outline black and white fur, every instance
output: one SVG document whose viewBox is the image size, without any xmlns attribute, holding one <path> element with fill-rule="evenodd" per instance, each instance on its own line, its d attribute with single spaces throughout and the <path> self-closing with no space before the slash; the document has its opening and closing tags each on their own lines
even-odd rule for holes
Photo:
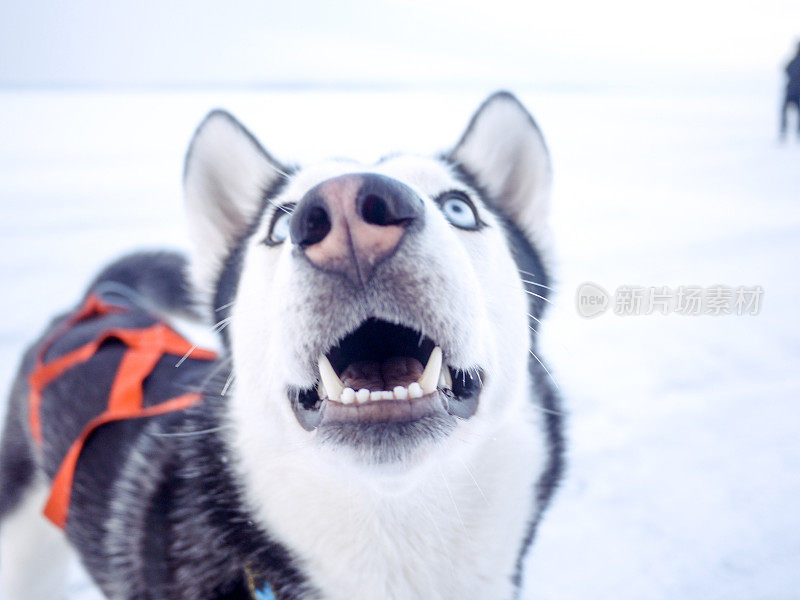
<svg viewBox="0 0 800 600">
<path fill-rule="evenodd" d="M 497 93 L 482 105 L 454 149 L 436 158 L 394 154 L 370 166 L 338 159 L 297 168 L 280 164 L 230 114 L 214 110 L 199 126 L 185 160 L 185 199 L 195 250 L 188 268 L 194 296 L 215 322 L 224 319 L 223 356 L 209 373 L 197 373 L 207 399 L 193 409 L 117 429 L 118 462 L 87 458 L 76 480 L 66 535 L 91 575 L 109 599 L 250 599 L 245 573 L 270 584 L 279 600 L 509 599 L 519 597 L 526 554 L 562 471 L 562 435 L 558 401 L 538 354 L 535 334 L 550 284 L 544 258 L 548 252 L 549 157 L 540 131 L 523 106 L 509 93 Z M 414 437 L 322 438 L 299 425 L 288 391 L 317 386 L 316 358 L 369 317 L 404 324 L 436 340 L 453 368 L 483 373 L 478 412 L 420 440 Z M 398 251 L 377 269 L 369 285 L 359 290 L 332 274 L 309 268 L 289 241 L 276 247 L 263 244 L 273 214 L 324 180 L 351 172 L 381 174 L 400 181 L 417 193 L 425 206 L 424 228 L 405 238 Z M 0 454 L 0 579 L 6 599 L 58 597 L 63 589 L 55 555 L 38 549 L 60 544 L 61 533 L 38 517 L 45 489 L 73 433 L 38 449 L 27 430 L 27 377 L 40 340 L 25 355 L 11 395 Z M 181 258 L 166 254 L 141 254 L 111 266 L 90 288 L 116 283 L 134 291 L 136 310 L 188 310 L 192 301 L 183 286 Z M 464 232 L 450 225 L 433 199 L 453 188 L 469 196 L 486 227 Z M 44 399 L 42 418 L 48 431 L 76 429 L 58 402 L 74 403 L 77 393 L 98 396 L 87 379 Z"/>
</svg>

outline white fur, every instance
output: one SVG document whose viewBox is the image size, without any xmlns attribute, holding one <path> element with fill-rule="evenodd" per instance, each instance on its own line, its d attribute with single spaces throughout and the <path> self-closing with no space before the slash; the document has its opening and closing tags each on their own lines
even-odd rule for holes
<svg viewBox="0 0 800 600">
<path fill-rule="evenodd" d="M 281 448 L 267 442 L 269 432 L 238 445 L 250 501 L 263 525 L 300 555 L 313 584 L 323 591 L 325 599 L 379 598 L 388 600 L 415 599 L 506 599 L 511 597 L 511 576 L 533 502 L 533 476 L 540 470 L 546 454 L 541 438 L 531 435 L 530 415 L 510 413 L 496 429 L 485 430 L 479 425 L 465 428 L 438 450 L 442 456 L 408 473 L 363 472 L 320 455 L 310 444 Z M 473 444 L 477 437 L 485 437 L 489 443 Z"/>
<path fill-rule="evenodd" d="M 31 486 L 23 500 L 13 513 L 4 519 L 0 539 L 0 588 L 3 600 L 57 600 L 66 598 L 67 589 L 66 583 L 76 557 L 62 531 L 46 520 L 42 513 L 49 491 L 48 486 L 41 481 Z"/>
<path fill-rule="evenodd" d="M 534 487 L 547 459 L 541 416 L 529 399 L 527 302 L 500 224 L 470 189 L 463 185 L 445 163 L 425 157 L 399 156 L 373 166 L 337 161 L 308 166 L 295 174 L 273 204 L 296 202 L 315 184 L 342 173 L 372 171 L 398 179 L 413 188 L 425 200 L 425 228 L 414 238 L 404 279 L 419 283 L 413 293 L 434 317 L 405 313 L 403 322 L 442 342 L 446 360 L 460 369 L 480 365 L 487 376 L 477 414 L 459 423 L 454 433 L 404 466 L 370 467 L 323 445 L 299 426 L 286 397 L 287 385 L 308 386 L 315 381 L 316 348 L 326 320 L 312 309 L 318 292 L 288 242 L 276 248 L 262 244 L 274 208 L 269 208 L 248 245 L 229 331 L 237 379 L 230 400 L 228 443 L 236 457 L 247 500 L 258 522 L 303 559 L 304 571 L 326 599 L 379 598 L 383 600 L 508 599 L 512 594 L 511 574 L 534 507 Z M 550 171 L 541 137 L 523 109 L 501 97 L 485 106 L 452 156 L 465 163 L 530 236 L 544 232 Z M 449 225 L 432 199 L 451 188 L 469 193 L 487 227 L 480 231 L 459 231 Z M 206 287 L 217 277 L 206 262 L 197 272 Z M 205 202 L 195 202 L 187 189 L 190 208 L 203 209 Z M 210 252 L 221 257 L 224 248 Z"/>
</svg>

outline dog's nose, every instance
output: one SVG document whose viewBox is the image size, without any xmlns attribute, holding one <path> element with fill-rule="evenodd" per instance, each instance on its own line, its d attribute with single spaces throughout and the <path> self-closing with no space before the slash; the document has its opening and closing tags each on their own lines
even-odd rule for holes
<svg viewBox="0 0 800 600">
<path fill-rule="evenodd" d="M 393 254 L 409 228 L 422 222 L 424 218 L 423 200 L 411 188 L 396 180 L 379 174 L 347 174 L 324 181 L 308 191 L 295 208 L 290 225 L 291 242 L 301 248 L 311 263 L 322 269 L 343 274 L 356 285 L 363 286 L 368 282 L 376 265 Z"/>
</svg>

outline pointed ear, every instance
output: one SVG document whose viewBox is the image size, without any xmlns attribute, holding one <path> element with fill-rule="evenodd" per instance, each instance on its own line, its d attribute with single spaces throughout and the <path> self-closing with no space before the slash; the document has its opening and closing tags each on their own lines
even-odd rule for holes
<svg viewBox="0 0 800 600">
<path fill-rule="evenodd" d="M 448 156 L 450 160 L 473 176 L 488 195 L 487 200 L 503 214 L 515 221 L 526 233 L 535 238 L 546 228 L 551 180 L 551 168 L 549 154 L 542 135 L 535 121 L 518 99 L 508 92 L 497 92 L 488 98 L 476 112 L 461 139 Z"/>
<path fill-rule="evenodd" d="M 230 114 L 221 110 L 214 110 L 208 114 L 198 127 L 187 151 L 184 169 L 184 196 L 190 235 L 194 244 L 191 266 L 192 280 L 204 301 L 211 298 L 226 258 L 239 240 L 247 231 L 253 219 L 259 215 L 267 192 L 286 176 L 286 169 L 267 153 L 251 133 Z"/>
</svg>

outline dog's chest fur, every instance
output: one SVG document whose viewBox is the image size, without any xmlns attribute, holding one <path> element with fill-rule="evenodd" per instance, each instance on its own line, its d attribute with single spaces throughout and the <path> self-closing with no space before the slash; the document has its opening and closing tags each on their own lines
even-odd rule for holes
<svg viewBox="0 0 800 600">
<path fill-rule="evenodd" d="M 273 451 L 272 458 L 261 460 L 259 469 L 250 467 L 257 454 L 247 453 L 242 462 L 244 487 L 254 517 L 281 542 L 293 551 L 306 578 L 326 599 L 379 598 L 388 600 L 458 598 L 512 598 L 515 562 L 520 553 L 534 502 L 536 475 L 543 467 L 548 453 L 539 435 L 536 414 L 522 415 L 508 421 L 490 435 L 493 441 L 470 455 L 455 455 L 441 467 L 420 471 L 412 487 L 395 483 L 390 476 L 369 483 L 358 473 L 332 467 L 322 473 L 317 463 L 310 468 L 301 451 Z"/>
</svg>

